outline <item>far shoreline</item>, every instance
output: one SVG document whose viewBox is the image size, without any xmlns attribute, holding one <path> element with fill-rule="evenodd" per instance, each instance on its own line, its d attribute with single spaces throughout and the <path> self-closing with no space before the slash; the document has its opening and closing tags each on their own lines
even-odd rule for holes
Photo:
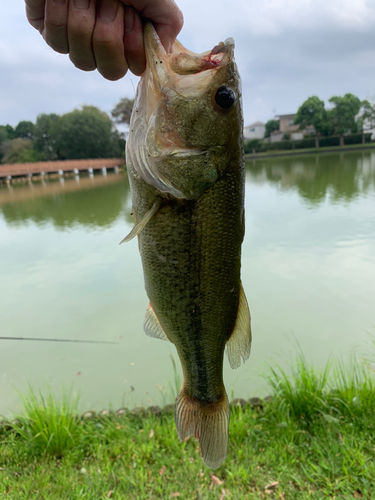
<svg viewBox="0 0 375 500">
<path fill-rule="evenodd" d="M 273 152 L 261 153 L 249 153 L 245 154 L 245 160 L 249 160 L 264 159 L 274 157 L 294 156 L 314 154 L 325 153 L 336 153 L 340 152 L 361 151 L 375 149 L 375 143 L 371 143 L 366 145 L 355 145 L 341 146 L 332 147 L 312 148 L 288 150 L 281 150 Z"/>
</svg>

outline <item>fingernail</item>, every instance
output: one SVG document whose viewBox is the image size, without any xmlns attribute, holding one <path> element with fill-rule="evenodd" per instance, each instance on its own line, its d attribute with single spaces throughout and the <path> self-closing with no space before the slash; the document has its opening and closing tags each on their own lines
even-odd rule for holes
<svg viewBox="0 0 375 500">
<path fill-rule="evenodd" d="M 53 0 L 54 4 L 61 5 L 65 5 L 67 1 L 68 0 Z"/>
<path fill-rule="evenodd" d="M 133 8 L 132 7 L 126 8 L 125 6 L 124 21 L 124 34 L 128 34 L 132 32 L 134 28 L 135 20 L 135 13 Z"/>
<path fill-rule="evenodd" d="M 86 10 L 89 8 L 90 4 L 90 0 L 73 0 L 73 6 L 78 9 L 82 10 Z"/>
<path fill-rule="evenodd" d="M 111 22 L 115 20 L 117 14 L 117 10 L 119 5 L 118 0 L 102 0 L 101 5 L 100 3 L 99 17 L 102 22 L 106 22 L 107 23 Z"/>
</svg>

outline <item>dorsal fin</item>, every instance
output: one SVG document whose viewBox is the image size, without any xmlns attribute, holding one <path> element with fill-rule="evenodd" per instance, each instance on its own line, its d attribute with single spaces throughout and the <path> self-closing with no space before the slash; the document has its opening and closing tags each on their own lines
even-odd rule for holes
<svg viewBox="0 0 375 500">
<path fill-rule="evenodd" d="M 144 228 L 150 220 L 156 213 L 159 209 L 162 203 L 162 199 L 161 198 L 157 198 L 157 199 L 151 208 L 144 216 L 139 223 L 136 224 L 130 232 L 120 243 L 120 245 L 129 241 L 139 234 Z"/>
<path fill-rule="evenodd" d="M 160 324 L 158 319 L 152 307 L 151 302 L 147 309 L 144 320 L 143 325 L 144 332 L 149 336 L 155 338 L 163 340 L 170 341 L 169 340 Z"/>
<path fill-rule="evenodd" d="M 241 363 L 241 357 L 244 363 L 250 356 L 251 344 L 251 326 L 250 321 L 251 321 L 249 309 L 246 296 L 241 282 L 240 289 L 239 306 L 235 326 L 231 335 L 226 345 L 226 351 L 231 368 L 234 369 L 239 367 Z"/>
</svg>

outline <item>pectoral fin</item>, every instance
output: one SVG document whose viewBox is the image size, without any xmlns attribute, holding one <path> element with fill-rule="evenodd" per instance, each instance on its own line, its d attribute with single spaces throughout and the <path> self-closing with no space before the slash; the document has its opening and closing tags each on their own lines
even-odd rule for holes
<svg viewBox="0 0 375 500">
<path fill-rule="evenodd" d="M 148 336 L 159 339 L 169 341 L 169 340 L 159 322 L 156 316 L 151 304 L 149 304 L 148 308 L 145 315 L 143 326 L 144 331 Z"/>
<path fill-rule="evenodd" d="M 131 240 L 141 232 L 150 220 L 156 213 L 159 209 L 162 203 L 162 199 L 158 198 L 151 208 L 144 216 L 139 223 L 136 224 L 131 231 L 120 243 L 120 245 L 127 242 Z"/>
<path fill-rule="evenodd" d="M 251 321 L 249 309 L 245 293 L 241 283 L 240 290 L 239 304 L 236 322 L 233 332 L 226 345 L 226 351 L 231 368 L 234 369 L 239 367 L 241 363 L 241 357 L 244 363 L 250 356 L 251 344 L 251 326 L 250 321 Z"/>
</svg>

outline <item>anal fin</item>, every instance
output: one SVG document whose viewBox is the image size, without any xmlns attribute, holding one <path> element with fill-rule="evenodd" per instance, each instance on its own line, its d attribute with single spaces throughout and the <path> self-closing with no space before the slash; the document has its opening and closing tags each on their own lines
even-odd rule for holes
<svg viewBox="0 0 375 500">
<path fill-rule="evenodd" d="M 167 341 L 169 340 L 163 329 L 160 324 L 158 319 L 153 309 L 151 304 L 149 304 L 145 316 L 143 324 L 143 328 L 145 333 L 149 336 L 155 338 Z"/>
<path fill-rule="evenodd" d="M 131 240 L 139 234 L 144 228 L 150 220 L 156 213 L 159 209 L 162 203 L 162 199 L 158 198 L 153 205 L 150 210 L 149 209 L 139 223 L 136 224 L 130 232 L 120 243 L 120 245 L 127 242 Z"/>
<path fill-rule="evenodd" d="M 226 351 L 231 368 L 234 369 L 239 367 L 241 363 L 241 357 L 244 363 L 250 356 L 251 344 L 251 321 L 249 308 L 243 287 L 241 282 L 240 289 L 239 304 L 236 322 L 232 333 L 226 345 Z"/>
</svg>

